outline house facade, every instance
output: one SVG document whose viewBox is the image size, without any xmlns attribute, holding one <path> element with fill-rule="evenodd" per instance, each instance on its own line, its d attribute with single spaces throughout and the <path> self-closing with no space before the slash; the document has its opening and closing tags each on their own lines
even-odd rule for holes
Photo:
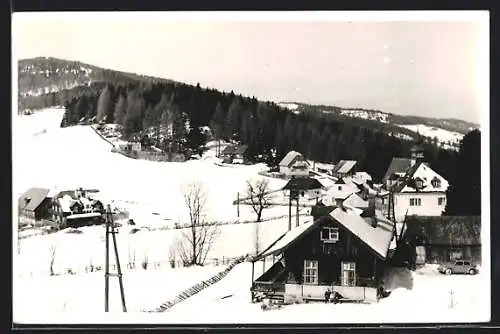
<svg viewBox="0 0 500 334">
<path fill-rule="evenodd" d="M 279 172 L 286 176 L 309 176 L 309 164 L 301 153 L 294 151 L 290 151 L 282 160 L 279 164 Z"/>
<path fill-rule="evenodd" d="M 336 208 L 316 220 L 301 225 L 287 232 L 267 249 L 254 259 L 254 262 L 270 256 L 278 259 L 268 271 L 253 281 L 251 290 L 253 295 L 260 293 L 269 298 L 281 298 L 286 302 L 306 300 L 324 300 L 324 294 L 328 288 L 340 298 L 363 301 L 378 301 L 380 288 L 383 284 L 382 278 L 392 237 L 392 223 L 374 210 L 372 214 L 363 216 L 342 208 Z"/>
</svg>

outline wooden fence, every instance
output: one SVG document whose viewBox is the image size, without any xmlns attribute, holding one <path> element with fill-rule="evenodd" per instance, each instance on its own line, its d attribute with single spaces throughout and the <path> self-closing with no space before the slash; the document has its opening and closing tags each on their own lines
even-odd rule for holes
<svg viewBox="0 0 500 334">
<path fill-rule="evenodd" d="M 236 259 L 232 262 L 229 265 L 226 269 L 218 273 L 207 280 L 204 280 L 197 284 L 183 291 L 171 300 L 166 302 L 162 304 L 157 308 L 153 311 L 148 312 L 164 312 L 171 308 L 177 304 L 185 300 L 198 293 L 204 289 L 218 282 L 224 278 L 236 265 L 244 261 L 247 258 L 243 256 Z"/>
</svg>

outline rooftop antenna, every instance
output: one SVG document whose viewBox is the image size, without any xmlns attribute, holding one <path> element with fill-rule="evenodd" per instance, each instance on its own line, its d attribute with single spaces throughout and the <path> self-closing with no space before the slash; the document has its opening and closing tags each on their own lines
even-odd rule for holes
<svg viewBox="0 0 500 334">
<path fill-rule="evenodd" d="M 122 275 L 119 258 L 117 245 L 115 233 L 119 233 L 115 229 L 115 225 L 113 219 L 113 214 L 110 205 L 107 205 L 105 222 L 106 228 L 106 243 L 105 248 L 106 252 L 105 257 L 105 312 L 109 312 L 109 277 L 118 277 L 121 297 L 122 307 L 123 312 L 127 312 L 124 293 Z M 109 273 L 109 237 L 110 233 L 112 236 L 114 249 L 116 260 L 117 273 Z"/>
</svg>

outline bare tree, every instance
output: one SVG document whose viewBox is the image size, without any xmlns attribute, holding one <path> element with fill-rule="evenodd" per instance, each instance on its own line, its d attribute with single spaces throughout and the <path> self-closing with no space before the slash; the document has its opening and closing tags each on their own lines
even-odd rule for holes
<svg viewBox="0 0 500 334">
<path fill-rule="evenodd" d="M 49 248 L 50 260 L 50 267 L 49 265 L 50 275 L 53 276 L 54 274 L 54 270 L 53 270 L 55 259 L 56 253 L 56 249 L 57 249 L 55 245 L 51 245 Z"/>
<path fill-rule="evenodd" d="M 257 222 L 261 222 L 262 214 L 263 210 L 271 206 L 270 202 L 273 196 L 269 191 L 269 184 L 268 180 L 264 179 L 260 179 L 256 181 L 248 180 L 247 183 L 247 189 L 246 193 L 249 203 L 257 216 Z"/>
<path fill-rule="evenodd" d="M 204 209 L 207 198 L 206 192 L 202 189 L 202 185 L 198 181 L 187 185 L 183 192 L 184 203 L 189 213 L 189 227 L 180 231 L 180 236 L 176 243 L 177 247 L 178 255 L 185 265 L 201 265 L 204 263 L 209 251 L 215 242 L 219 234 L 219 228 L 217 223 L 204 222 Z"/>
</svg>

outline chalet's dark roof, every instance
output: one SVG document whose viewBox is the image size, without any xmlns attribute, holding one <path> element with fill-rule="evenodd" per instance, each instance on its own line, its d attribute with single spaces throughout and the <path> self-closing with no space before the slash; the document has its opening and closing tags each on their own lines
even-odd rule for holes
<svg viewBox="0 0 500 334">
<path fill-rule="evenodd" d="M 353 169 L 357 163 L 357 161 L 353 160 L 342 160 L 337 164 L 336 164 L 332 171 L 332 173 L 347 173 Z"/>
<path fill-rule="evenodd" d="M 283 190 L 297 190 L 295 189 L 304 190 L 321 189 L 324 187 L 323 186 L 317 179 L 309 177 L 293 177 L 283 188 Z"/>
<path fill-rule="evenodd" d="M 414 234 L 423 235 L 431 245 L 454 245 L 458 246 L 465 245 L 481 245 L 481 216 L 434 216 L 430 217 L 416 216 L 409 216 L 406 221 L 405 235 L 410 235 Z"/>
<path fill-rule="evenodd" d="M 385 182 L 391 178 L 393 174 L 398 173 L 406 173 L 407 171 L 411 166 L 411 159 L 405 158 L 393 158 L 383 178 L 383 182 Z"/>
<path fill-rule="evenodd" d="M 248 145 L 240 145 L 234 146 L 230 145 L 232 146 L 226 146 L 222 152 L 220 153 L 223 154 L 244 154 L 247 149 L 248 149 Z"/>
<path fill-rule="evenodd" d="M 318 218 L 324 216 L 325 216 L 332 212 L 337 206 L 331 206 L 333 205 L 326 206 L 322 203 L 319 203 L 311 208 L 311 216 L 315 217 L 313 218 Z"/>
<path fill-rule="evenodd" d="M 43 201 L 47 196 L 50 190 L 49 189 L 33 187 L 28 190 L 23 194 L 19 198 L 18 202 L 18 206 L 19 210 L 33 211 L 38 208 Z"/>
</svg>

